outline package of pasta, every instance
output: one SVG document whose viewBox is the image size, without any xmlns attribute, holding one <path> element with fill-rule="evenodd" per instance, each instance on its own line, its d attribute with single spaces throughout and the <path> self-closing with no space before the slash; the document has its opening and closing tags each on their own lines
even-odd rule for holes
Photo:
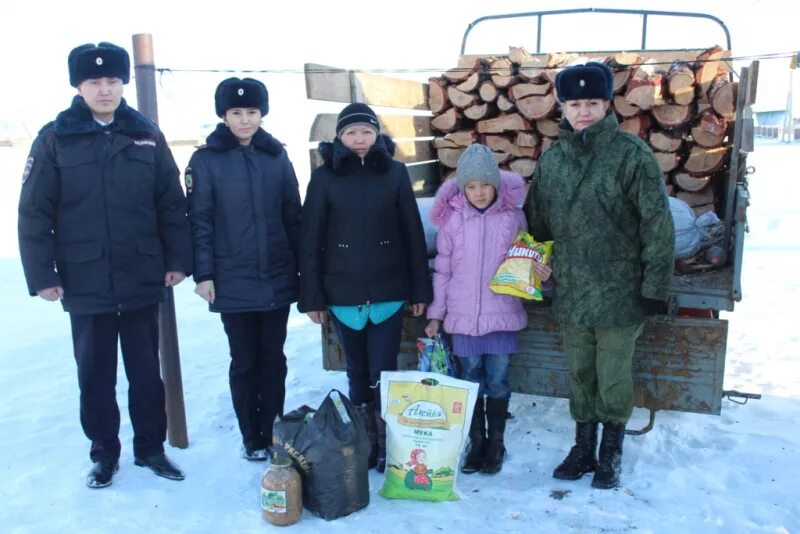
<svg viewBox="0 0 800 534">
<path fill-rule="evenodd" d="M 536 274 L 533 267 L 535 263 L 548 263 L 552 254 L 553 241 L 537 242 L 528 232 L 520 231 L 508 251 L 505 259 L 501 264 L 492 279 L 489 287 L 494 293 L 509 295 L 530 300 L 542 301 L 542 282 Z"/>
</svg>

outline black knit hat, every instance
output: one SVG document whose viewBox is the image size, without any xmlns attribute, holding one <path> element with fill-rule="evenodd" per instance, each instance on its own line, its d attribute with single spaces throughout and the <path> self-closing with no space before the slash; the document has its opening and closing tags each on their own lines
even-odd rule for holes
<svg viewBox="0 0 800 534">
<path fill-rule="evenodd" d="M 609 101 L 613 99 L 614 76 L 609 67 L 604 64 L 595 62 L 590 62 L 583 65 L 578 65 L 567 68 L 557 74 L 555 83 L 559 101 L 564 102 L 569 100 L 590 99 L 601 99 Z"/>
<path fill-rule="evenodd" d="M 338 115 L 336 126 L 336 137 L 338 138 L 342 131 L 349 126 L 356 124 L 364 124 L 374 129 L 376 133 L 380 133 L 380 127 L 379 122 L 375 113 L 370 107 L 362 103 L 352 103 L 345 107 Z"/>
<path fill-rule="evenodd" d="M 106 77 L 122 79 L 123 84 L 128 84 L 130 77 L 130 62 L 128 52 L 124 49 L 109 42 L 101 42 L 97 45 L 91 44 L 84 44 L 73 49 L 68 56 L 68 63 L 70 82 L 71 86 L 76 87 L 86 80 Z"/>
<path fill-rule="evenodd" d="M 250 78 L 238 79 L 240 78 L 232 77 L 222 81 L 217 87 L 215 93 L 215 106 L 217 117 L 223 117 L 226 111 L 232 108 L 259 108 L 262 117 L 267 115 L 269 110 L 268 101 L 268 94 L 266 86 L 260 81 Z"/>
</svg>

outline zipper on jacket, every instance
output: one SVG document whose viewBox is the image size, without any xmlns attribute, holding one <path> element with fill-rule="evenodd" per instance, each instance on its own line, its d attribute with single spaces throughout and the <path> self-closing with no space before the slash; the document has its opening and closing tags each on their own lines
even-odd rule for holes
<svg viewBox="0 0 800 534">
<path fill-rule="evenodd" d="M 482 285 L 484 262 L 483 256 L 484 252 L 485 224 L 485 217 L 483 213 L 479 214 L 480 220 L 480 229 L 479 252 L 478 256 L 479 262 L 479 275 L 477 281 L 477 286 L 476 290 L 477 298 L 477 312 L 475 315 L 476 321 L 475 325 L 476 331 L 476 336 L 481 334 L 477 334 L 480 322 L 479 320 L 482 304 Z"/>
<path fill-rule="evenodd" d="M 103 147 L 103 157 L 100 176 L 101 176 L 101 184 L 103 195 L 103 205 L 105 216 L 105 223 L 106 229 L 105 244 L 108 250 L 109 266 L 109 278 L 111 294 L 117 297 L 117 308 L 121 309 L 122 305 L 119 301 L 119 297 L 115 292 L 112 244 L 110 227 L 106 181 L 106 172 L 109 162 L 110 149 L 113 142 L 110 131 L 104 130 L 101 140 Z"/>
</svg>

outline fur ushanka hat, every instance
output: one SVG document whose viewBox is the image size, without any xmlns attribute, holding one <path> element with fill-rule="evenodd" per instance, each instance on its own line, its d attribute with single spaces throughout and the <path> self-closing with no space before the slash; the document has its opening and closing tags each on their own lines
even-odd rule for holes
<svg viewBox="0 0 800 534">
<path fill-rule="evenodd" d="M 124 49 L 109 42 L 101 42 L 97 45 L 91 44 L 81 45 L 73 49 L 68 56 L 68 64 L 70 83 L 74 88 L 86 80 L 106 77 L 111 78 L 120 78 L 124 84 L 128 84 L 130 77 L 130 62 L 128 52 Z"/>
<path fill-rule="evenodd" d="M 232 77 L 221 81 L 215 92 L 215 106 L 217 117 L 223 117 L 226 111 L 232 108 L 259 108 L 262 117 L 268 115 L 268 94 L 266 86 L 260 81 L 250 78 L 238 79 L 240 78 Z"/>
<path fill-rule="evenodd" d="M 570 66 L 557 74 L 555 82 L 557 95 L 560 102 L 571 100 L 594 99 L 613 100 L 614 76 L 609 67 L 604 64 L 595 62 L 590 62 L 583 65 Z"/>
</svg>

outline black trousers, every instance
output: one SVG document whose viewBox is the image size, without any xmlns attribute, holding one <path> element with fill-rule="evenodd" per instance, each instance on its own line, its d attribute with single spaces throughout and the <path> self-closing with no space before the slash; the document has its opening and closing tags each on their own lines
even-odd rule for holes
<svg viewBox="0 0 800 534">
<path fill-rule="evenodd" d="M 118 340 L 121 346 L 124 366 L 129 385 L 128 396 L 129 413 L 134 433 L 133 446 L 134 456 L 145 457 L 164 451 L 163 444 L 166 438 L 166 418 L 164 388 L 160 373 L 158 350 L 158 305 L 153 305 L 138 310 L 116 313 L 92 314 L 70 314 L 74 352 L 77 365 L 80 394 L 80 419 L 85 434 L 92 442 L 90 457 L 94 462 L 104 458 L 113 461 L 119 459 L 121 446 L 119 440 L 120 414 L 116 398 L 117 352 Z"/>
<path fill-rule="evenodd" d="M 379 398 L 379 392 L 376 388 L 380 379 L 381 371 L 397 371 L 397 361 L 402 337 L 403 307 L 386 320 L 378 324 L 369 321 L 363 330 L 355 330 L 342 323 L 331 313 L 336 330 L 345 352 L 346 368 L 348 378 L 350 400 L 357 405 Z"/>
<path fill-rule="evenodd" d="M 287 325 L 290 308 L 286 306 L 272 311 L 233 313 L 222 313 L 221 317 L 229 343 L 231 359 L 229 371 L 229 380 L 233 405 L 245 446 L 252 449 L 259 449 L 272 445 L 272 428 L 276 416 L 283 414 L 287 368 L 286 357 L 283 350 L 287 334 Z"/>
</svg>

